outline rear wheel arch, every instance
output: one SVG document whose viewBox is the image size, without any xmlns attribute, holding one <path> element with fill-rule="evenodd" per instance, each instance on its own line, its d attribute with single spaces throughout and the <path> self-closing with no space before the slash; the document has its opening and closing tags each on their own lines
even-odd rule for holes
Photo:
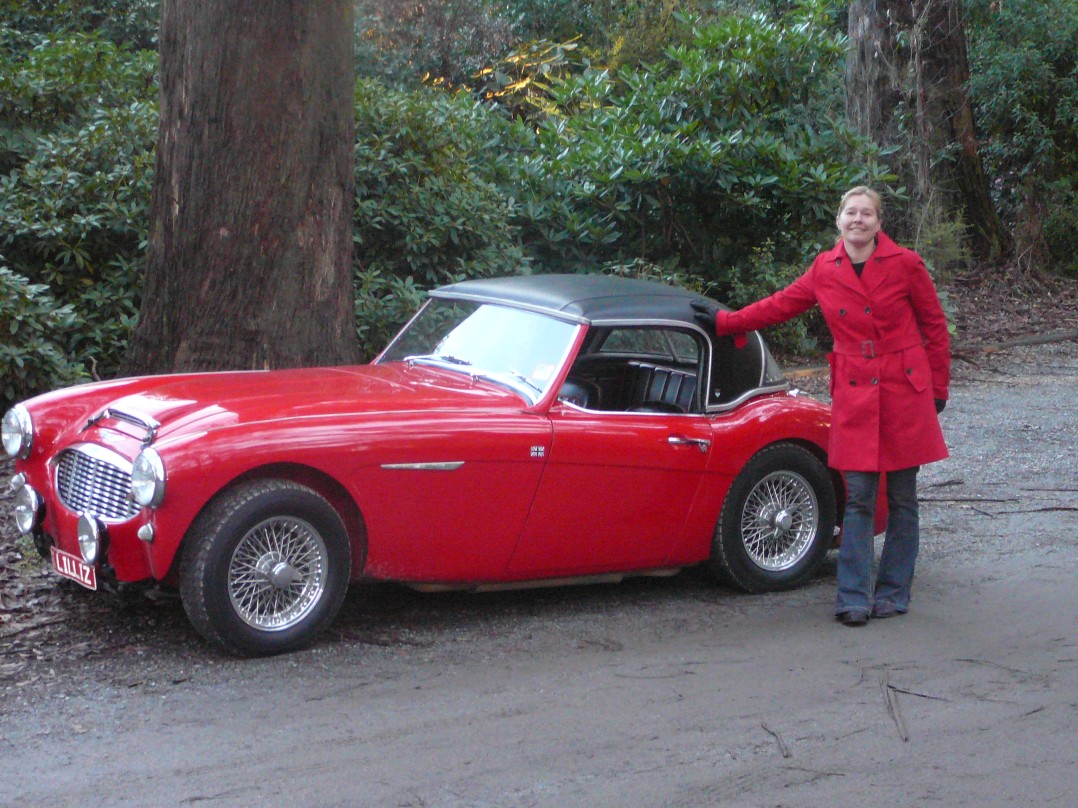
<svg viewBox="0 0 1078 808">
<path fill-rule="evenodd" d="M 783 441 L 763 447 L 748 460 L 727 491 L 713 536 L 710 566 L 720 579 L 742 590 L 752 592 L 774 591 L 792 588 L 809 579 L 832 546 L 839 505 L 836 497 L 835 478 L 817 448 L 793 441 Z"/>
</svg>

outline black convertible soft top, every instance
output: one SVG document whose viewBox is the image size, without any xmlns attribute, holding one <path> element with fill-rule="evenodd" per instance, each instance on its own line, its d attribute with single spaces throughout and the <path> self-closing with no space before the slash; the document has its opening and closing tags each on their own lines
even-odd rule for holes
<svg viewBox="0 0 1078 808">
<path fill-rule="evenodd" d="M 696 326 L 690 301 L 704 299 L 700 294 L 681 288 L 645 280 L 594 274 L 542 274 L 465 281 L 441 287 L 429 293 L 434 297 L 469 300 L 502 304 L 541 312 L 564 319 L 592 324 L 602 324 L 607 322 L 670 321 Z"/>
<path fill-rule="evenodd" d="M 669 324 L 684 326 L 704 335 L 714 350 L 710 351 L 710 373 L 702 378 L 711 379 L 711 389 L 706 406 L 708 411 L 728 408 L 753 395 L 787 388 L 784 375 L 758 332 L 749 333 L 746 348 L 736 350 L 731 336 L 716 337 L 713 331 L 702 329 L 689 303 L 705 297 L 686 289 L 646 280 L 594 274 L 542 274 L 463 281 L 430 291 L 431 297 L 503 305 L 534 311 L 568 321 L 599 328 Z"/>
</svg>

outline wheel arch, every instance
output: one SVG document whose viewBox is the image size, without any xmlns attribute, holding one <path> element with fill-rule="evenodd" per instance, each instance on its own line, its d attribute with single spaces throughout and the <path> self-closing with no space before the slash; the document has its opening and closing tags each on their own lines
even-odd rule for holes
<svg viewBox="0 0 1078 808">
<path fill-rule="evenodd" d="M 820 516 L 824 526 L 833 517 L 832 527 L 838 523 L 838 515 L 844 500 L 844 485 L 839 474 L 827 466 L 827 453 L 812 440 L 784 437 L 761 445 L 749 457 L 726 493 L 715 529 L 711 555 L 708 564 L 721 580 L 743 591 L 750 592 L 777 591 L 799 585 L 808 579 L 821 562 L 827 551 L 835 546 L 835 538 L 824 531 L 818 531 L 814 549 L 808 548 L 808 554 L 796 562 L 802 569 L 791 576 L 779 576 L 772 572 L 761 573 L 744 552 L 744 545 L 740 543 L 738 523 L 740 512 L 756 483 L 754 477 L 785 452 L 800 452 L 802 460 L 810 458 L 820 464 L 814 473 L 821 484 L 830 484 L 835 493 L 830 515 Z M 809 478 L 802 481 L 819 491 Z M 823 501 L 818 513 L 826 514 Z"/>
<path fill-rule="evenodd" d="M 199 521 L 199 517 L 216 502 L 240 486 L 261 480 L 281 480 L 293 482 L 311 489 L 324 498 L 337 513 L 347 533 L 352 552 L 352 562 L 350 578 L 355 579 L 362 573 L 366 562 L 367 539 L 366 523 L 357 504 L 347 490 L 337 479 L 322 471 L 307 465 L 292 463 L 274 463 L 253 468 L 234 478 L 215 492 L 201 507 L 189 524 L 188 531 Z M 169 574 L 170 580 L 175 580 L 179 569 L 180 559 L 189 541 L 189 535 L 185 534 L 173 559 Z"/>
</svg>

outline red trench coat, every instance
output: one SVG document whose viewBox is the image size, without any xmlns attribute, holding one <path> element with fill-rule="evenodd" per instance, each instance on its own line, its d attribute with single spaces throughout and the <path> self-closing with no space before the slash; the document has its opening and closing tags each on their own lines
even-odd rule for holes
<svg viewBox="0 0 1078 808">
<path fill-rule="evenodd" d="M 828 465 L 844 471 L 891 471 L 917 466 L 948 457 L 933 399 L 947 400 L 950 370 L 949 337 L 946 320 L 934 285 L 920 257 L 879 232 L 876 246 L 859 279 L 841 241 L 831 250 L 821 253 L 807 272 L 787 288 L 735 312 L 719 312 L 715 323 L 721 335 L 750 331 L 781 323 L 819 304 L 834 341 L 834 351 L 827 356 L 831 370 L 832 421 Z"/>
</svg>

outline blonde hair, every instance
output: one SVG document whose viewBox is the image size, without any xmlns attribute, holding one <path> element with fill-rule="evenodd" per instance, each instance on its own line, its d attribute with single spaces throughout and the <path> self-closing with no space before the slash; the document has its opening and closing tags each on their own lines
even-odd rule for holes
<svg viewBox="0 0 1078 808">
<path fill-rule="evenodd" d="M 836 216 L 836 222 L 845 208 L 849 199 L 854 196 L 863 195 L 868 196 L 872 201 L 876 209 L 877 217 L 882 221 L 884 212 L 883 205 L 880 194 L 873 189 L 867 186 L 858 186 L 851 189 L 844 194 L 840 202 Z"/>
</svg>

